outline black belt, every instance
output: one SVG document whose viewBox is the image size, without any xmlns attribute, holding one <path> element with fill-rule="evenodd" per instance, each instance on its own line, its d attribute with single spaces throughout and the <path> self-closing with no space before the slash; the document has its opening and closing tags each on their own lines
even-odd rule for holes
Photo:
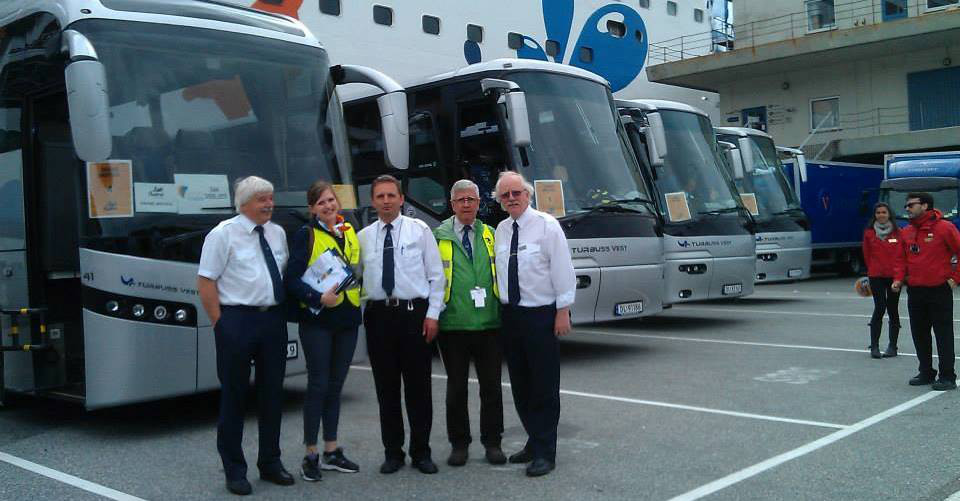
<svg viewBox="0 0 960 501">
<path fill-rule="evenodd" d="M 280 308 L 280 305 L 266 306 L 260 306 L 238 305 L 221 305 L 221 309 L 235 309 L 243 311 L 260 312 L 266 312 L 275 310 Z"/>
<path fill-rule="evenodd" d="M 423 298 L 405 299 L 401 299 L 393 297 L 385 299 L 369 300 L 368 304 L 372 306 L 391 308 L 402 308 L 404 307 L 408 310 L 412 310 L 417 306 L 423 306 L 427 304 L 427 300 Z"/>
</svg>

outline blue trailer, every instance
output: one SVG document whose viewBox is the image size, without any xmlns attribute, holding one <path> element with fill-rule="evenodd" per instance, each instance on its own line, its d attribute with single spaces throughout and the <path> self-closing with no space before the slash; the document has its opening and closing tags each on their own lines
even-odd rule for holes
<svg viewBox="0 0 960 501">
<path fill-rule="evenodd" d="M 943 213 L 944 218 L 960 226 L 958 215 L 958 188 L 960 188 L 960 151 L 944 152 L 889 154 L 885 156 L 885 177 L 880 186 L 879 198 L 890 205 L 900 225 L 906 224 L 906 214 L 903 208 L 909 192 L 928 192 L 933 196 L 935 208 Z"/>
<path fill-rule="evenodd" d="M 793 166 L 798 160 L 792 159 L 784 163 L 785 174 L 797 193 L 802 207 L 810 222 L 812 250 L 812 267 L 821 270 L 827 269 L 860 275 L 866 271 L 861 250 L 862 234 L 870 215 L 870 210 L 877 199 L 877 193 L 884 176 L 884 167 L 879 165 L 806 160 L 806 179 L 801 181 L 800 169 Z"/>
</svg>

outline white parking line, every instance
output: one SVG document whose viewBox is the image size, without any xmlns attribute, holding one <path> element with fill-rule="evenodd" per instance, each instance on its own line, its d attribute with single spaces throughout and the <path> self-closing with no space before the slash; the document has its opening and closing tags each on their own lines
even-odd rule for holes
<svg viewBox="0 0 960 501">
<path fill-rule="evenodd" d="M 670 403 L 591 393 L 561 389 L 559 394 L 627 403 L 700 412 L 737 417 L 768 421 L 792 424 L 839 429 L 845 429 L 846 425 L 824 422 L 787 418 L 776 416 L 748 413 Z M 373 370 L 367 366 L 351 365 L 351 368 L 369 371 Z M 447 375 L 431 374 L 434 379 L 447 379 Z M 478 384 L 478 380 L 470 377 L 469 382 Z M 502 383 L 502 387 L 511 387 L 510 383 Z"/>
<path fill-rule="evenodd" d="M 744 341 L 714 339 L 704 338 L 694 338 L 670 336 L 639 334 L 630 334 L 590 329 L 575 329 L 573 333 L 584 333 L 616 337 L 644 339 L 654 339 L 674 341 L 708 343 L 781 348 L 815 350 L 860 353 L 868 353 L 870 350 L 804 345 L 771 343 Z M 916 357 L 917 355 L 913 353 L 898 351 L 899 356 L 909 356 Z M 938 355 L 934 354 L 932 358 L 938 358 Z M 960 359 L 958 355 L 955 359 Z"/>
<path fill-rule="evenodd" d="M 121 501 L 144 501 L 143 499 L 76 477 L 17 457 L 6 453 L 0 452 L 0 460 L 7 463 L 32 472 L 106 498 Z"/>
<path fill-rule="evenodd" d="M 698 311 L 708 311 L 730 313 L 756 313 L 772 315 L 791 315 L 804 316 L 827 317 L 867 318 L 871 318 L 872 315 L 860 314 L 827 313 L 811 312 L 789 311 L 737 308 L 727 308 L 705 307 L 688 305 L 684 305 L 683 310 L 688 309 Z M 910 316 L 901 316 L 900 319 L 909 320 Z M 960 319 L 954 319 L 954 322 L 960 322 Z"/>
<path fill-rule="evenodd" d="M 864 301 L 867 305 L 873 300 L 869 297 L 862 297 L 855 294 L 840 294 L 827 292 L 819 295 L 813 294 L 802 294 L 798 293 L 794 294 L 787 293 L 779 294 L 775 294 L 759 293 L 755 292 L 754 294 L 742 298 L 742 300 L 748 301 L 753 298 L 766 299 L 819 299 L 836 300 L 838 299 Z M 960 301 L 960 298 L 954 296 L 953 301 Z"/>
<path fill-rule="evenodd" d="M 916 398 L 863 420 L 857 423 L 819 439 L 716 480 L 673 498 L 669 501 L 692 501 L 711 494 L 776 467 L 787 462 L 815 451 L 923 403 L 943 393 L 931 391 Z"/>
</svg>

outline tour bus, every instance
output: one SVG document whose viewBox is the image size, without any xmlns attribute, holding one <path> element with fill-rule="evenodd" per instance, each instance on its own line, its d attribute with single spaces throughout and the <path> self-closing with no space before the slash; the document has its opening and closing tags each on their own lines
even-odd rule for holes
<svg viewBox="0 0 960 501">
<path fill-rule="evenodd" d="M 341 106 L 334 88 L 340 83 L 363 82 L 377 86 L 385 93 L 376 106 L 386 134 L 388 162 L 403 168 L 408 157 L 406 100 L 397 82 L 364 67 L 329 66 L 327 53 L 303 24 L 289 18 L 206 0 L 7 0 L 0 5 L 0 138 L 0 191 L 3 195 L 0 258 L 0 305 L 3 315 L 0 389 L 71 399 L 91 409 L 217 389 L 214 333 L 196 290 L 198 261 L 205 233 L 233 214 L 232 186 L 239 177 L 258 174 L 275 184 L 275 220 L 290 234 L 305 221 L 305 191 L 318 177 L 349 184 L 350 159 Z M 298 349 L 296 324 L 290 324 L 287 374 L 305 371 Z"/>
<path fill-rule="evenodd" d="M 753 217 L 742 204 L 735 188 L 723 165 L 724 161 L 707 114 L 693 107 L 680 103 L 658 100 L 617 100 L 617 106 L 627 121 L 627 129 L 632 145 L 646 177 L 652 181 L 652 186 L 663 222 L 666 293 L 663 301 L 671 303 L 744 296 L 753 293 L 756 266 Z"/>
<path fill-rule="evenodd" d="M 655 210 L 615 110 L 608 82 L 592 73 L 566 65 L 532 60 L 500 59 L 474 65 L 407 84 L 411 159 L 407 171 L 394 170 L 383 164 L 376 104 L 367 97 L 345 98 L 344 113 L 350 135 L 355 181 L 361 207 L 370 207 L 369 184 L 378 174 L 390 173 L 400 178 L 406 197 L 405 214 L 419 218 L 434 226 L 451 215 L 449 189 L 460 178 L 470 178 L 480 187 L 480 219 L 493 226 L 506 217 L 493 191 L 499 173 L 507 169 L 522 173 L 535 187 L 531 205 L 558 218 L 568 238 L 577 278 L 576 300 L 572 308 L 572 322 L 579 324 L 633 318 L 656 313 L 662 310 L 663 264 L 660 230 Z"/>
<path fill-rule="evenodd" d="M 809 279 L 811 260 L 811 237 L 809 220 L 800 205 L 799 200 L 787 181 L 773 138 L 764 132 L 751 128 L 721 127 L 716 129 L 717 139 L 729 150 L 728 174 L 732 176 L 743 203 L 751 212 L 756 223 L 756 283 Z"/>
</svg>

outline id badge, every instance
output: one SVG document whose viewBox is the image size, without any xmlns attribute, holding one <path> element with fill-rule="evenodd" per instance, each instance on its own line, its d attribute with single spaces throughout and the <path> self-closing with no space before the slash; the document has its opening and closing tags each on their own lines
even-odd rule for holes
<svg viewBox="0 0 960 501">
<path fill-rule="evenodd" d="M 479 287 L 474 287 L 470 292 L 471 297 L 474 303 L 475 308 L 485 308 L 486 289 Z"/>
</svg>

